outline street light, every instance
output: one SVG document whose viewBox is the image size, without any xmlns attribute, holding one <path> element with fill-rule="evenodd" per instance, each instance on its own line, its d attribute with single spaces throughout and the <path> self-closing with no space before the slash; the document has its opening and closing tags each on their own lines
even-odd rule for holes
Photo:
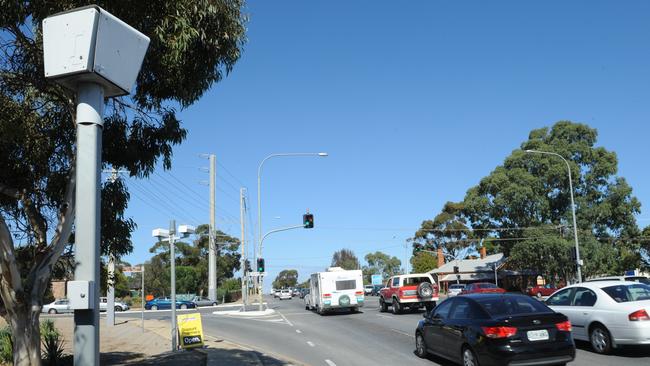
<svg viewBox="0 0 650 366">
<path fill-rule="evenodd" d="M 574 195 L 573 191 L 571 170 L 570 166 L 568 162 L 564 157 L 559 154 L 552 152 L 541 151 L 535 150 L 525 150 L 526 153 L 534 153 L 541 154 L 550 155 L 558 157 L 563 160 L 567 167 L 568 172 L 572 213 L 575 243 L 576 259 L 577 272 L 578 282 L 580 283 L 582 282 L 581 273 L 581 262 L 579 250 L 579 245 L 577 229 L 576 216 L 575 210 Z"/>
<path fill-rule="evenodd" d="M 259 241 L 257 258 L 262 258 L 262 244 L 263 240 L 262 235 L 262 222 L 261 199 L 261 176 L 262 168 L 265 162 L 270 159 L 276 157 L 310 156 L 327 157 L 329 153 L 323 152 L 319 152 L 315 153 L 277 153 L 271 154 L 262 160 L 258 167 L 257 182 L 257 194 L 258 228 L 258 237 Z M 259 311 L 263 311 L 262 286 L 262 276 L 258 276 L 259 307 Z"/>
<path fill-rule="evenodd" d="M 169 230 L 159 228 L 152 230 L 152 237 L 156 237 L 159 242 L 168 241 L 170 246 L 171 282 L 171 331 L 172 351 L 176 351 L 177 345 L 177 331 L 176 312 L 175 267 L 175 240 L 186 237 L 195 232 L 195 228 L 193 226 L 185 225 L 180 225 L 178 231 L 182 236 L 175 236 L 175 220 L 171 220 Z"/>
</svg>

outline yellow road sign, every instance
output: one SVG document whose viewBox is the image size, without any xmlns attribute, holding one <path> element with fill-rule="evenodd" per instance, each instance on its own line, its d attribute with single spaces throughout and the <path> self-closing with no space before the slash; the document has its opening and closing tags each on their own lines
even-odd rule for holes
<svg viewBox="0 0 650 366">
<path fill-rule="evenodd" d="M 181 348 L 194 348 L 204 346 L 201 317 L 201 313 L 194 313 L 192 314 L 185 314 L 177 315 L 178 333 Z"/>
</svg>

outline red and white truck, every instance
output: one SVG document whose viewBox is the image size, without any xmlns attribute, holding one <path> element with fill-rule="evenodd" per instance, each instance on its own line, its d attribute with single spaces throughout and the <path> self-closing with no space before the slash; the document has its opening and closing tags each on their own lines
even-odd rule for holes
<svg viewBox="0 0 650 366">
<path fill-rule="evenodd" d="M 384 288 L 380 292 L 380 311 L 386 312 L 390 305 L 394 314 L 398 314 L 407 308 L 411 310 L 425 308 L 429 311 L 435 307 L 439 298 L 438 287 L 431 275 L 427 273 L 415 274 L 399 275 L 389 278 Z"/>
</svg>

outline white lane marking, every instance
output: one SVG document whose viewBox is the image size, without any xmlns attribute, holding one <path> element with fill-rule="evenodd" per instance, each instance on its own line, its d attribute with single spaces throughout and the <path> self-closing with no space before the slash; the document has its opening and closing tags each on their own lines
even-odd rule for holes
<svg viewBox="0 0 650 366">
<path fill-rule="evenodd" d="M 401 331 L 399 330 L 393 329 L 391 328 L 390 330 L 399 334 L 407 336 L 413 338 L 415 338 L 414 335 L 409 334 Z"/>
<path fill-rule="evenodd" d="M 292 327 L 294 326 L 293 323 L 290 322 L 281 312 L 276 310 L 277 313 Z"/>
<path fill-rule="evenodd" d="M 325 362 L 330 366 L 336 366 L 336 364 L 332 361 L 328 359 L 326 359 Z"/>
<path fill-rule="evenodd" d="M 296 329 L 296 333 L 300 334 L 301 332 L 302 334 L 302 331 L 298 329 Z"/>
<path fill-rule="evenodd" d="M 307 341 L 307 344 L 312 347 L 315 347 L 315 344 L 313 342 L 309 341 Z"/>
<path fill-rule="evenodd" d="M 392 317 L 384 315 L 379 314 L 375 314 L 379 317 L 386 318 L 392 318 Z"/>
</svg>

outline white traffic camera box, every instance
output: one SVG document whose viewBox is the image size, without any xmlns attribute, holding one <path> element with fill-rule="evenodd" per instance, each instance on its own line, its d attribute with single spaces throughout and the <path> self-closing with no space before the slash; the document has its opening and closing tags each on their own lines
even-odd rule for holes
<svg viewBox="0 0 650 366">
<path fill-rule="evenodd" d="M 95 304 L 94 297 L 94 281 L 69 281 L 67 284 L 67 295 L 71 309 L 78 310 L 83 310 L 94 309 Z"/>
<path fill-rule="evenodd" d="M 43 44 L 45 76 L 56 80 L 61 84 L 73 90 L 77 90 L 77 84 L 84 82 L 92 82 L 102 85 L 106 97 L 129 94 L 135 82 L 150 41 L 148 37 L 98 6 L 93 5 L 56 14 L 43 19 Z"/>
</svg>

